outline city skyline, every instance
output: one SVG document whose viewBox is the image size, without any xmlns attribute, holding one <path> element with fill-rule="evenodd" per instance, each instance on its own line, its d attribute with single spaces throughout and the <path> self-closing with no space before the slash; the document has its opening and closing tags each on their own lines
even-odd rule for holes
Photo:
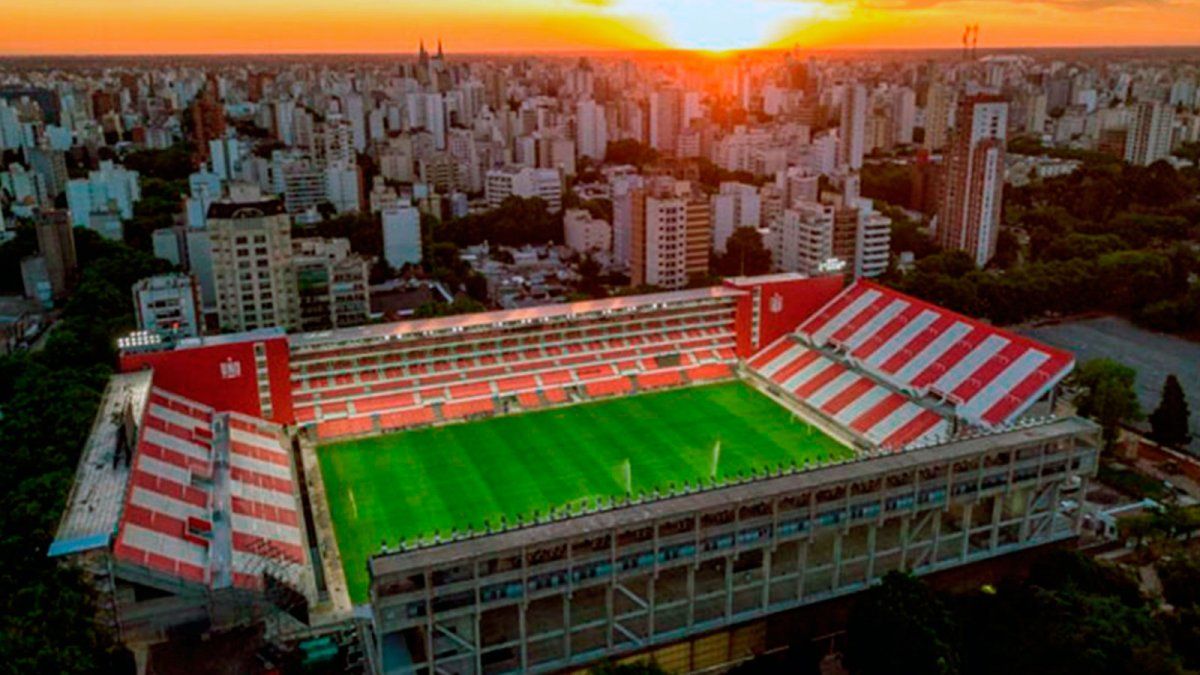
<svg viewBox="0 0 1200 675">
<path fill-rule="evenodd" d="M 677 49 L 716 52 L 798 46 L 808 48 L 959 48 L 965 24 L 980 25 L 979 46 L 986 49 L 1031 47 L 1180 46 L 1200 44 L 1200 3 L 1189 0 L 1167 3 L 1138 0 L 1009 0 L 978 2 L 922 0 L 873 1 L 813 0 L 700 0 L 683 4 L 658 0 L 451 0 L 435 5 L 367 0 L 348 5 L 327 0 L 182 1 L 173 3 L 74 1 L 67 3 L 19 3 L 4 1 L 9 34 L 0 38 L 0 54 L 9 56 L 58 54 L 75 55 L 334 53 L 396 53 L 409 51 L 413 42 L 442 40 L 457 53 L 611 51 Z"/>
</svg>

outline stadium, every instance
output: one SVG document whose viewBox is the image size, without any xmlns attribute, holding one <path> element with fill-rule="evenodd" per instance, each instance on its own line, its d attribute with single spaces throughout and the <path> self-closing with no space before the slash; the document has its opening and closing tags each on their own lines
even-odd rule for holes
<svg viewBox="0 0 1200 675">
<path fill-rule="evenodd" d="M 863 589 L 891 569 L 929 573 L 1070 538 L 1077 532 L 1076 515 L 1060 511 L 1061 497 L 1094 475 L 1099 442 L 1094 424 L 1052 414 L 1057 387 L 1074 365 L 1071 355 L 868 282 L 787 274 L 728 280 L 716 287 L 290 335 L 267 331 L 193 339 L 169 345 L 143 334 L 122 341 L 121 369 L 108 386 L 50 554 L 89 567 L 108 601 L 104 614 L 127 643 L 146 644 L 267 619 L 291 635 L 358 622 L 373 672 L 501 672 L 581 669 L 602 659 L 652 656 L 668 669 L 686 671 L 727 664 L 770 647 L 770 617 Z"/>
</svg>

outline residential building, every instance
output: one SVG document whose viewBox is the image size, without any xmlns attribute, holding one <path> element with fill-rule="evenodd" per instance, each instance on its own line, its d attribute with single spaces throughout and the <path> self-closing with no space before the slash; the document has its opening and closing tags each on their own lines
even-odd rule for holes
<svg viewBox="0 0 1200 675">
<path fill-rule="evenodd" d="M 1159 160 L 1169 157 L 1171 153 L 1171 142 L 1174 113 L 1173 108 L 1158 101 L 1145 101 L 1138 104 L 1132 125 L 1127 136 L 1125 147 L 1125 160 L 1136 165 L 1147 166 Z"/>
<path fill-rule="evenodd" d="M 937 239 L 944 249 L 966 251 L 979 267 L 985 265 L 994 255 L 999 231 L 1005 169 L 1005 150 L 1008 109 L 1008 102 L 997 96 L 980 94 L 961 99 L 956 115 L 956 124 L 946 158 L 946 170 L 936 228 Z"/>
<path fill-rule="evenodd" d="M 488 171 L 486 176 L 485 191 L 486 200 L 489 208 L 497 208 L 510 196 L 529 198 L 537 197 L 546 201 L 551 212 L 559 212 L 562 207 L 562 177 L 556 169 L 539 169 L 528 167 L 507 166 L 502 168 Z"/>
<path fill-rule="evenodd" d="M 370 259 L 351 252 L 349 239 L 302 238 L 293 240 L 293 264 L 299 301 L 300 325 L 303 330 L 319 330 L 360 325 L 367 322 L 370 310 L 369 283 Z"/>
<path fill-rule="evenodd" d="M 596 254 L 601 253 L 606 256 L 611 251 L 612 241 L 612 229 L 609 223 L 600 218 L 593 218 L 586 209 L 567 209 L 564 214 L 564 240 L 566 246 L 581 254 Z"/>
<path fill-rule="evenodd" d="M 860 84 L 851 84 L 846 87 L 842 104 L 839 131 L 839 143 L 838 166 L 854 170 L 861 169 L 865 150 L 866 122 L 868 99 L 865 87 Z"/>
<path fill-rule="evenodd" d="M 240 191 L 226 199 L 215 202 L 210 206 L 207 229 L 211 242 L 211 252 L 219 323 L 222 329 L 242 331 L 276 326 L 292 329 L 300 328 L 300 317 L 295 275 L 291 263 L 292 249 L 291 224 L 283 203 L 277 199 Z"/>
<path fill-rule="evenodd" d="M 190 275 L 174 273 L 153 276 L 137 281 L 132 290 L 138 328 L 169 339 L 200 336 L 203 332 L 203 317 L 200 305 L 199 291 L 195 281 Z"/>
</svg>

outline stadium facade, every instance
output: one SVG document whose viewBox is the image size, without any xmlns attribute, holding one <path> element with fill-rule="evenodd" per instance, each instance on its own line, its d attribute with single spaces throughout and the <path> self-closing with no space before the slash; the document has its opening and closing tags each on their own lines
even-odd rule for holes
<svg viewBox="0 0 1200 675">
<path fill-rule="evenodd" d="M 455 672 L 546 671 L 586 666 L 600 659 L 650 653 L 668 668 L 687 670 L 728 661 L 768 646 L 753 627 L 779 613 L 860 590 L 892 569 L 928 573 L 1072 538 L 1078 517 L 1059 508 L 1065 492 L 1079 489 L 1096 470 L 1099 441 L 1091 422 L 1051 415 L 1056 387 L 1074 366 L 1071 355 L 865 281 L 776 275 L 728 280 L 718 287 L 291 335 L 268 330 L 162 344 L 145 335 L 127 340 L 83 455 L 52 553 L 89 567 L 108 600 L 104 614 L 130 643 L 169 639 L 176 631 L 220 628 L 272 616 L 301 626 L 356 617 L 368 624 L 369 661 L 375 672 Z M 315 449 L 318 444 L 733 379 L 749 384 L 853 451 L 853 459 L 773 467 L 719 480 L 693 480 L 505 522 L 382 544 L 369 558 L 369 598 L 351 612 Z"/>
</svg>

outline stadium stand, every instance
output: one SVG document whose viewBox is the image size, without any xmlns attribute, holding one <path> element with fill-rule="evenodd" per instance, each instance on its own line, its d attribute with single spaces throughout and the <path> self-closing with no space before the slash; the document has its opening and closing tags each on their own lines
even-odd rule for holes
<svg viewBox="0 0 1200 675">
<path fill-rule="evenodd" d="M 989 428 L 1009 422 L 1056 385 L 1073 367 L 1072 355 L 869 282 L 861 281 L 852 284 L 799 327 L 797 334 L 808 344 L 836 352 L 875 378 L 920 397 L 933 396 L 953 406 L 956 415 L 973 424 Z"/>
<path fill-rule="evenodd" d="M 291 375 L 296 422 L 315 425 L 318 438 L 328 439 L 476 417 L 508 410 L 507 400 L 525 409 L 632 392 L 636 388 L 653 389 L 732 377 L 736 357 L 735 294 L 721 288 L 652 295 L 636 301 L 627 298 L 430 320 L 291 337 Z"/>
<path fill-rule="evenodd" d="M 217 414 L 213 409 L 160 388 L 152 388 L 142 415 L 138 442 L 113 552 L 117 561 L 146 569 L 184 583 L 211 587 L 261 588 L 265 571 L 299 588 L 307 558 L 299 517 L 298 496 L 289 453 L 280 440 L 280 430 L 274 424 L 237 413 Z"/>
<path fill-rule="evenodd" d="M 967 427 L 991 428 L 1011 422 L 1060 381 L 1074 364 L 1070 355 L 869 282 L 859 281 L 849 286 L 800 325 L 794 333 L 784 336 L 748 359 L 748 367 L 808 407 L 869 444 L 886 450 L 896 450 L 950 435 L 956 418 Z"/>
</svg>

